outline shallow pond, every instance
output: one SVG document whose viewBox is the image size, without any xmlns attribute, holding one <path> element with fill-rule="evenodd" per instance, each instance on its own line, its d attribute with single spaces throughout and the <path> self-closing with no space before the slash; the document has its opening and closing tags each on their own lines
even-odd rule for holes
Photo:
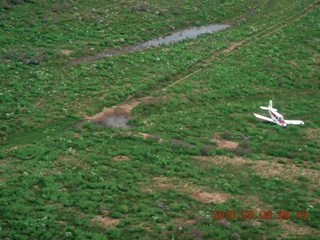
<svg viewBox="0 0 320 240">
<path fill-rule="evenodd" d="M 129 128 L 128 124 L 127 126 L 128 119 L 126 117 L 122 116 L 109 116 L 108 118 L 107 116 L 106 122 L 106 126 L 113 127 L 121 127 L 127 129 L 125 128 Z"/>
<path fill-rule="evenodd" d="M 145 49 L 149 47 L 156 46 L 163 44 L 168 44 L 182 40 L 188 38 L 195 38 L 201 34 L 210 33 L 225 29 L 230 26 L 226 24 L 213 24 L 205 26 L 197 27 L 193 27 L 179 31 L 173 33 L 173 34 L 163 37 L 155 38 L 145 42 L 127 46 L 117 49 L 109 49 L 91 56 L 89 56 L 75 60 L 71 64 L 71 65 L 83 62 L 91 61 L 105 57 L 112 56 L 122 53 L 128 53 L 134 51 L 140 51 Z"/>
<path fill-rule="evenodd" d="M 214 24 L 205 26 L 198 27 L 194 27 L 179 31 L 165 37 L 154 38 L 154 39 L 148 41 L 141 44 L 138 44 L 138 47 L 144 49 L 151 46 L 157 46 L 163 44 L 167 44 L 188 38 L 195 38 L 200 35 L 202 34 L 215 32 L 229 27 L 229 25 L 223 24 L 220 25 Z"/>
</svg>

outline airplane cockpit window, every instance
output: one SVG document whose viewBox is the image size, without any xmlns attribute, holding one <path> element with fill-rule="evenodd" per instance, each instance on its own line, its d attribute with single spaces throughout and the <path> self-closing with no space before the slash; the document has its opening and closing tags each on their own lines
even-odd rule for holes
<svg viewBox="0 0 320 240">
<path fill-rule="evenodd" d="M 284 118 L 283 117 L 279 117 L 279 120 L 284 120 Z"/>
</svg>

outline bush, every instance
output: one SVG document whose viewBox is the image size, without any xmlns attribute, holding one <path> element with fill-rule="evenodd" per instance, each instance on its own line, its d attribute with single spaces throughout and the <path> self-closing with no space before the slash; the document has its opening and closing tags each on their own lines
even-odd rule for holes
<svg viewBox="0 0 320 240">
<path fill-rule="evenodd" d="M 176 202 L 171 205 L 171 209 L 176 212 L 181 212 L 186 210 L 187 209 L 187 205 L 186 205 L 183 203 L 178 203 Z"/>
<path fill-rule="evenodd" d="M 107 232 L 108 237 L 110 237 L 112 239 L 120 239 L 120 238 L 122 231 L 120 229 L 114 228 L 110 228 L 112 229 L 108 229 Z"/>
</svg>

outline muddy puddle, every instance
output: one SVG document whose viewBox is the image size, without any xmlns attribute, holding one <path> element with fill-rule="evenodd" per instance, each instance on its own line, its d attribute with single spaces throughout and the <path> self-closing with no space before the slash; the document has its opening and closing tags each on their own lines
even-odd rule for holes
<svg viewBox="0 0 320 240">
<path fill-rule="evenodd" d="M 129 119 L 123 116 L 110 116 L 106 118 L 106 126 L 113 127 L 119 127 L 124 128 L 126 129 L 130 127 L 127 124 L 128 120 Z"/>
<path fill-rule="evenodd" d="M 103 116 L 99 116 L 98 118 L 89 118 L 89 122 L 90 121 L 96 124 L 103 125 L 107 127 L 117 127 L 125 129 L 129 129 L 130 127 L 128 124 L 129 118 L 130 120 L 130 116 L 126 114 L 124 115 L 118 115 L 110 114 L 112 115 L 107 114 Z"/>
<path fill-rule="evenodd" d="M 78 63 L 91 61 L 102 58 L 106 57 L 113 56 L 120 54 L 128 53 L 134 51 L 141 51 L 149 47 L 158 46 L 162 44 L 168 44 L 182 40 L 188 38 L 195 38 L 200 35 L 207 33 L 211 33 L 228 28 L 230 26 L 227 24 L 214 24 L 205 26 L 198 27 L 194 27 L 175 32 L 173 34 L 163 37 L 158 37 L 142 43 L 139 43 L 135 45 L 125 46 L 121 48 L 113 49 L 109 49 L 91 56 L 89 56 L 74 60 L 70 65 L 73 65 Z"/>
<path fill-rule="evenodd" d="M 109 127 L 119 127 L 124 128 L 126 129 L 131 127 L 128 124 L 128 122 L 131 117 L 131 110 L 139 104 L 139 103 L 140 102 L 135 99 L 131 99 L 109 108 L 104 108 L 102 112 L 96 114 L 96 115 L 86 118 L 90 121 L 97 124 L 101 124 L 106 126 Z"/>
</svg>

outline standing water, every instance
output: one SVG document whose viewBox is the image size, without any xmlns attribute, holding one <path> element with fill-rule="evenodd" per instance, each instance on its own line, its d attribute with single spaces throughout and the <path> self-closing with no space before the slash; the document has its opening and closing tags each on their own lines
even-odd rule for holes
<svg viewBox="0 0 320 240">
<path fill-rule="evenodd" d="M 157 46 L 161 44 L 168 44 L 187 38 L 196 38 L 197 36 L 202 34 L 215 32 L 224 29 L 225 29 L 230 26 L 225 24 L 222 25 L 217 25 L 215 24 L 211 25 L 198 27 L 194 27 L 190 28 L 180 31 L 174 33 L 165 37 L 161 37 L 153 39 L 141 44 L 137 44 L 143 49 L 151 46 Z"/>
<path fill-rule="evenodd" d="M 178 31 L 172 34 L 165 37 L 161 37 L 155 38 L 145 42 L 123 47 L 119 49 L 109 49 L 94 55 L 81 58 L 73 61 L 71 65 L 83 62 L 93 61 L 94 60 L 109 56 L 113 56 L 118 54 L 129 53 L 129 52 L 143 50 L 149 47 L 156 46 L 163 44 L 169 44 L 183 39 L 190 38 L 195 38 L 201 34 L 210 33 L 225 29 L 230 26 L 226 24 L 213 24 L 205 26 L 198 27 L 194 27 Z"/>
</svg>

